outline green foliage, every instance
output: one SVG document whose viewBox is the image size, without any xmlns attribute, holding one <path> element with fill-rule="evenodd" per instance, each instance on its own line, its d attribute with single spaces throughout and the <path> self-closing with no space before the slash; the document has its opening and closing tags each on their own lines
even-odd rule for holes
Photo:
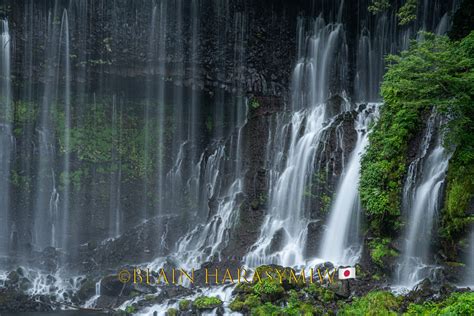
<svg viewBox="0 0 474 316">
<path fill-rule="evenodd" d="M 282 314 L 284 315 L 295 316 L 309 316 L 313 315 L 318 312 L 318 310 L 310 304 L 303 302 L 301 298 L 299 297 L 297 292 L 293 290 L 292 289 L 289 293 L 289 297 L 287 306 L 282 309 Z"/>
<path fill-rule="evenodd" d="M 221 306 L 222 306 L 223 302 L 217 297 L 210 297 L 203 296 L 196 298 L 193 303 L 192 306 L 198 310 L 202 310 L 211 309 Z"/>
<path fill-rule="evenodd" d="M 335 298 L 335 296 L 334 292 L 328 289 L 323 287 L 319 284 L 315 283 L 313 283 L 302 289 L 311 296 L 324 303 L 332 302 Z"/>
<path fill-rule="evenodd" d="M 424 33 L 424 41 L 413 42 L 409 49 L 398 56 L 388 56 L 388 70 L 384 77 L 381 91 L 384 101 L 379 120 L 369 135 L 370 145 L 362 160 L 360 191 L 361 199 L 369 220 L 369 229 L 375 237 L 392 236 L 400 226 L 400 201 L 403 179 L 407 169 L 407 154 L 409 141 L 423 126 L 423 116 L 433 108 L 451 119 L 446 127 L 447 132 L 446 143 L 457 147 L 451 166 L 458 159 L 463 161 L 459 165 L 472 166 L 474 145 L 472 96 L 474 91 L 472 71 L 474 32 L 459 43 L 450 42 L 447 37 Z"/>
<path fill-rule="evenodd" d="M 257 98 L 252 98 L 250 101 L 250 105 L 253 110 L 254 108 L 254 110 L 259 108 L 261 105 Z"/>
<path fill-rule="evenodd" d="M 284 289 L 281 284 L 277 280 L 273 280 L 266 278 L 258 282 L 254 285 L 254 291 L 258 296 L 267 295 L 276 296 L 284 293 Z"/>
<path fill-rule="evenodd" d="M 465 293 L 452 293 L 449 298 L 441 302 L 437 303 L 429 301 L 422 304 L 410 304 L 407 311 L 404 315 L 449 315 L 474 315 L 474 292 L 467 292 Z"/>
<path fill-rule="evenodd" d="M 26 124 L 26 123 L 34 121 L 37 115 L 37 107 L 34 103 L 23 101 L 18 101 L 14 103 L 14 118 L 15 124 Z"/>
<path fill-rule="evenodd" d="M 266 316 L 281 315 L 281 309 L 277 306 L 274 305 L 270 303 L 266 303 L 253 309 L 252 308 L 251 315 L 256 316 Z"/>
<path fill-rule="evenodd" d="M 401 25 L 405 25 L 415 20 L 416 19 L 416 15 L 417 5 L 418 0 L 407 0 L 399 10 L 397 14 L 397 16 L 399 20 L 399 24 Z"/>
<path fill-rule="evenodd" d="M 249 311 L 257 307 L 261 304 L 261 302 L 258 296 L 253 294 L 251 294 L 246 297 L 244 301 L 237 299 L 234 300 L 229 306 L 229 308 L 233 311 Z"/>
<path fill-rule="evenodd" d="M 331 204 L 331 197 L 328 195 L 324 193 L 321 196 L 322 211 L 326 213 L 329 212 Z"/>
<path fill-rule="evenodd" d="M 450 168 L 448 172 L 448 182 L 446 192 L 444 211 L 442 215 L 441 226 L 441 235 L 443 239 L 445 252 L 451 260 L 456 259 L 456 245 L 461 238 L 466 234 L 466 230 L 470 223 L 474 222 L 474 217 L 465 213 L 469 208 L 470 201 L 474 198 L 474 165 L 471 161 L 470 165 L 459 165 L 458 153 L 464 149 L 458 148 L 457 152 L 452 158 L 450 164 Z"/>
<path fill-rule="evenodd" d="M 367 294 L 366 296 L 354 299 L 353 304 L 343 304 L 337 314 L 342 316 L 346 315 L 350 316 L 355 315 L 375 316 L 376 315 L 398 315 L 397 311 L 399 310 L 402 298 L 394 296 L 391 292 L 378 291 L 374 291 Z"/>
<path fill-rule="evenodd" d="M 134 306 L 130 305 L 126 307 L 125 312 L 128 314 L 132 314 L 136 312 L 136 308 Z"/>
<path fill-rule="evenodd" d="M 387 10 L 390 8 L 391 4 L 390 5 L 390 0 L 372 0 L 372 1 L 368 8 L 369 12 L 373 13 L 371 14 L 376 14 Z"/>
<path fill-rule="evenodd" d="M 379 239 L 378 238 L 369 242 L 369 244 L 370 254 L 373 262 L 381 267 L 384 267 L 385 263 L 384 264 L 384 259 L 397 256 L 397 252 L 393 249 L 389 247 L 390 241 L 391 240 L 387 238 Z"/>
<path fill-rule="evenodd" d="M 189 300 L 183 300 L 179 302 L 179 310 L 182 311 L 186 311 L 190 309 L 192 302 Z"/>
<path fill-rule="evenodd" d="M 178 314 L 178 310 L 174 308 L 169 308 L 166 313 L 166 316 L 177 316 Z"/>
</svg>

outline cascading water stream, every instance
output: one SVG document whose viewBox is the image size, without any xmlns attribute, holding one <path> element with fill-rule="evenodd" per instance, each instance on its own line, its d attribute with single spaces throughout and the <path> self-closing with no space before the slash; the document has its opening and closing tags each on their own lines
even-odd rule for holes
<svg viewBox="0 0 474 316">
<path fill-rule="evenodd" d="M 468 273 L 467 282 L 466 282 L 468 286 L 473 287 L 474 287 L 474 231 L 472 231 L 470 235 L 469 244 L 468 254 L 467 263 L 467 269 Z"/>
<path fill-rule="evenodd" d="M 62 175 L 63 177 L 63 190 L 61 208 L 62 213 L 59 225 L 61 234 L 58 238 L 58 245 L 63 249 L 67 247 L 69 239 L 68 234 L 70 217 L 69 219 L 70 205 L 70 169 L 71 136 L 71 73 L 70 50 L 69 25 L 67 12 L 65 8 L 62 18 L 60 39 L 62 47 L 60 49 L 60 57 L 62 61 L 64 69 L 64 131 L 63 140 L 64 138 L 63 149 L 64 154 Z"/>
<path fill-rule="evenodd" d="M 420 281 L 429 276 L 433 269 L 430 250 L 436 217 L 440 208 L 441 195 L 449 160 L 449 156 L 442 145 L 442 134 L 440 130 L 441 119 L 434 111 L 428 121 L 419 155 L 409 166 L 407 178 L 404 187 L 403 204 L 407 214 L 407 229 L 403 251 L 395 276 L 397 284 L 403 287 L 413 287 Z"/>
<path fill-rule="evenodd" d="M 37 128 L 38 142 L 38 150 L 39 156 L 36 177 L 34 211 L 33 236 L 33 242 L 36 248 L 40 250 L 49 246 L 56 246 L 57 238 L 57 228 L 56 226 L 58 214 L 57 202 L 59 198 L 55 183 L 54 158 L 55 148 L 53 144 L 54 132 L 52 125 L 51 109 L 53 105 L 55 95 L 58 81 L 56 68 L 54 65 L 58 57 L 58 25 L 55 21 L 57 14 L 55 9 L 54 12 L 49 11 L 47 27 L 48 41 L 45 50 L 46 65 L 45 66 L 45 81 L 40 112 L 40 122 Z"/>
<path fill-rule="evenodd" d="M 301 55 L 294 69 L 292 80 L 292 105 L 294 112 L 289 122 L 280 119 L 281 125 L 276 127 L 278 133 L 273 140 L 274 161 L 270 164 L 272 169 L 270 183 L 268 214 L 264 220 L 259 238 L 245 259 L 247 265 L 253 267 L 261 264 L 274 263 L 289 266 L 302 265 L 305 261 L 304 249 L 306 244 L 308 219 L 305 192 L 310 181 L 314 170 L 314 158 L 320 148 L 320 139 L 324 130 L 331 125 L 328 121 L 336 114 L 326 110 L 327 105 L 323 102 L 330 93 L 329 75 L 335 73 L 344 73 L 346 69 L 345 60 L 346 46 L 342 26 L 338 24 L 326 24 L 322 17 L 318 17 L 312 24 L 309 36 L 304 36 L 304 24 L 301 19 L 298 24 L 298 39 L 304 42 L 298 43 L 298 50 Z M 275 237 L 281 240 L 279 245 L 274 244 Z M 348 104 L 344 104 L 347 110 Z"/>
<path fill-rule="evenodd" d="M 346 167 L 344 169 L 344 174 L 341 175 L 340 182 L 335 193 L 335 200 L 332 204 L 328 224 L 322 239 L 321 250 L 319 257 L 324 260 L 340 265 L 353 265 L 358 260 L 361 248 L 360 229 L 359 231 L 361 212 L 361 208 L 358 191 L 361 158 L 368 144 L 368 127 L 378 114 L 378 104 L 370 104 L 367 109 L 362 110 L 358 115 L 355 122 L 355 129 L 357 133 L 357 142 Z"/>
<path fill-rule="evenodd" d="M 12 35 L 22 52 L 11 58 L 10 51 L 14 52 L 6 20 L 2 22 L 0 113 L 9 112 L 12 103 L 10 78 L 21 78 L 21 88 L 15 89 L 33 110 L 28 127 L 20 124 L 13 137 L 12 126 L 0 116 L 0 256 L 8 253 L 15 225 L 20 228 L 18 246 L 25 254 L 51 246 L 65 249 L 95 251 L 94 247 L 111 244 L 139 225 L 174 216 L 182 226 L 170 220 L 151 233 L 159 248 L 149 251 L 149 256 L 175 256 L 181 267 L 198 267 L 204 262 L 225 259 L 239 222 L 239 214 L 246 216 L 245 202 L 249 179 L 247 149 L 256 140 L 248 138 L 246 97 L 250 95 L 260 102 L 261 108 L 251 109 L 248 121 L 264 117 L 270 128 L 261 127 L 269 136 L 264 161 L 268 191 L 256 199 L 266 200 L 268 208 L 257 241 L 254 236 L 241 241 L 246 246 L 256 242 L 245 260 L 248 266 L 273 263 L 289 266 L 301 265 L 314 258 L 352 264 L 360 248 L 357 186 L 361 155 L 367 143 L 367 124 L 375 114 L 370 112 L 374 104 L 359 112 L 355 124 L 357 140 L 354 148 L 346 151 L 345 130 L 333 124 L 342 112 L 351 113 L 350 97 L 361 102 L 376 101 L 384 68 L 383 55 L 404 48 L 416 30 L 410 25 L 398 31 L 394 13 L 367 15 L 361 10 L 357 19 L 346 20 L 348 1 L 314 1 L 315 7 L 322 7 L 315 20 L 297 18 L 297 58 L 291 81 L 290 93 L 278 87 L 288 70 L 269 72 L 258 58 L 281 38 L 288 39 L 287 31 L 275 32 L 273 26 L 261 26 L 260 17 L 232 1 L 135 1 L 124 9 L 120 1 L 104 2 L 70 0 L 39 5 L 31 0 L 24 4 L 24 25 L 16 18 Z M 324 173 L 324 167 L 333 172 L 331 180 L 337 188 L 321 252 L 308 250 L 308 238 L 313 238 L 309 227 L 325 216 L 311 190 L 315 185 L 314 177 Z M 47 281 L 45 275 L 33 275 L 33 294 L 76 291 L 78 286 L 55 274 L 55 281 Z M 30 192 L 15 187 L 9 177 L 18 167 L 22 165 L 19 176 L 32 182 Z M 279 48 L 264 61 L 276 60 L 294 54 L 290 48 Z M 438 33 L 444 33 L 449 26 L 449 14 L 440 19 L 434 12 Z M 99 122 L 104 133 L 90 132 L 94 139 L 80 139 L 81 129 L 94 128 Z M 210 289 L 207 293 L 230 299 L 230 289 Z M 101 295 L 99 280 L 94 297 L 85 304 L 92 307 Z M 103 109 L 104 120 L 88 117 L 93 94 L 93 117 Z M 328 135 L 334 128 L 337 139 L 335 149 Z M 331 161 L 321 160 L 326 148 L 330 148 Z M 12 160 L 15 141 L 23 147 Z M 284 25 L 291 26 L 296 17 L 285 17 Z M 341 163 L 342 169 L 329 169 L 327 165 Z M 289 113 L 280 108 L 280 102 L 289 104 Z M 278 19 L 280 12 L 276 7 L 270 19 Z M 92 153 L 92 157 L 80 157 L 82 150 Z M 31 200 L 19 205 L 22 195 Z M 334 107 L 334 99 L 345 100 Z M 161 264 L 168 258 L 160 257 L 157 262 Z M 426 0 L 421 6 L 432 8 Z M 355 95 L 351 93 L 353 79 Z"/>
<path fill-rule="evenodd" d="M 313 109 L 296 112 L 293 116 L 290 125 L 280 130 L 291 129 L 291 138 L 287 161 L 284 171 L 279 176 L 271 193 L 270 212 L 271 216 L 267 216 L 261 230 L 261 235 L 256 245 L 258 245 L 246 258 L 246 265 L 255 266 L 266 262 L 276 263 L 291 266 L 304 263 L 303 247 L 306 237 L 304 210 L 304 192 L 307 175 L 311 173 L 314 155 L 318 145 L 318 141 L 323 130 L 325 119 L 325 108 L 323 103 Z M 272 238 L 279 231 L 284 231 L 284 245 L 279 252 L 267 256 L 271 246 Z M 300 128 L 304 130 L 303 137 L 299 137 Z M 285 135 L 281 135 L 283 139 Z"/>
<path fill-rule="evenodd" d="M 10 195 L 10 168 L 11 156 L 14 145 L 14 141 L 12 133 L 11 115 L 12 113 L 11 68 L 11 40 L 7 20 L 0 20 L 0 30 L 1 34 L 0 43 L 0 130 L 0 256 L 7 255 L 10 244 L 10 224 L 9 215 L 10 203 L 9 199 Z"/>
<path fill-rule="evenodd" d="M 121 195 L 122 164 L 118 152 L 117 147 L 113 145 L 111 156 L 112 161 L 116 166 L 110 176 L 110 193 L 109 212 L 110 216 L 109 231 L 109 236 L 113 238 L 117 237 L 122 233 L 123 221 L 121 209 L 119 201 L 120 201 Z M 119 144 L 121 144 L 121 131 L 120 133 L 121 120 L 118 113 L 116 96 L 112 96 L 112 131 L 113 139 Z"/>
</svg>

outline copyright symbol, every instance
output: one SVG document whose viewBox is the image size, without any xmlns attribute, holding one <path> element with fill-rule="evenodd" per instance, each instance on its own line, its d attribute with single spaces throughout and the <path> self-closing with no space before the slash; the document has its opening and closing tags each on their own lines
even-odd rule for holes
<svg viewBox="0 0 474 316">
<path fill-rule="evenodd" d="M 126 283 L 130 281 L 131 277 L 131 275 L 129 271 L 127 270 L 123 270 L 118 273 L 118 280 L 122 283 Z"/>
</svg>

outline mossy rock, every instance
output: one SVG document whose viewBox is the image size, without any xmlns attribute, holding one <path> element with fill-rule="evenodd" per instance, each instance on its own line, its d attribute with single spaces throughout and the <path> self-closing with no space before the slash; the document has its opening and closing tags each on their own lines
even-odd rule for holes
<svg viewBox="0 0 474 316">
<path fill-rule="evenodd" d="M 136 312 L 136 308 L 134 306 L 130 305 L 131 306 L 127 306 L 125 310 L 126 313 L 129 314 L 134 314 Z"/>
<path fill-rule="evenodd" d="M 282 285 L 277 280 L 267 279 L 262 279 L 261 281 L 256 283 L 253 288 L 254 293 L 259 296 L 262 302 L 275 302 L 282 298 L 285 294 L 285 290 Z"/>
<path fill-rule="evenodd" d="M 322 315 L 323 313 L 324 312 L 320 309 L 308 303 L 303 303 L 295 305 L 289 306 L 288 306 L 282 309 L 282 315 L 292 315 L 305 316 Z"/>
<path fill-rule="evenodd" d="M 177 316 L 178 314 L 178 310 L 174 308 L 169 308 L 166 313 L 166 316 Z"/>
<path fill-rule="evenodd" d="M 234 295 L 247 295 L 253 293 L 253 287 L 251 284 L 247 283 L 239 283 L 234 289 L 232 293 Z"/>
<path fill-rule="evenodd" d="M 270 303 L 266 303 L 263 305 L 261 305 L 253 309 L 252 308 L 251 315 L 254 316 L 262 316 L 275 315 L 279 315 L 282 313 L 281 308 Z"/>
<path fill-rule="evenodd" d="M 147 295 L 145 295 L 144 299 L 147 301 L 153 301 L 156 297 L 155 295 L 149 294 Z"/>
<path fill-rule="evenodd" d="M 289 267 L 284 267 L 277 265 L 264 265 L 257 268 L 255 272 L 260 276 L 260 279 L 271 279 L 279 282 L 283 286 L 285 290 L 288 290 L 296 288 L 301 288 L 305 286 L 305 280 L 301 277 L 299 273 L 293 269 Z M 258 277 L 254 277 L 253 281 L 258 281 Z"/>
<path fill-rule="evenodd" d="M 251 294 L 246 297 L 245 300 L 240 300 L 242 299 L 236 298 L 229 306 L 229 308 L 233 311 L 245 312 L 249 312 L 254 308 L 255 308 L 262 304 L 260 298 L 256 295 L 255 294 Z"/>
<path fill-rule="evenodd" d="M 182 311 L 186 311 L 190 310 L 191 306 L 192 306 L 192 302 L 189 300 L 183 300 L 179 302 L 179 310 Z"/>
<path fill-rule="evenodd" d="M 334 301 L 336 297 L 334 292 L 318 284 L 313 283 L 306 287 L 304 290 L 308 295 L 319 301 L 324 303 L 328 303 Z"/>
<path fill-rule="evenodd" d="M 202 296 L 197 298 L 196 298 L 192 304 L 193 308 L 199 311 L 206 310 L 210 310 L 219 307 L 221 307 L 223 304 L 222 300 L 217 297 L 210 297 Z"/>
</svg>

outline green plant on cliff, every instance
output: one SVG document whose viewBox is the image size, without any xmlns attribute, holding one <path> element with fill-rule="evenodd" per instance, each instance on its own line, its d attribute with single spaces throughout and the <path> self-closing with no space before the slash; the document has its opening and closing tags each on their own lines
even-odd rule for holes
<svg viewBox="0 0 474 316">
<path fill-rule="evenodd" d="M 448 171 L 445 204 L 441 222 L 441 231 L 445 252 L 452 260 L 456 255 L 455 246 L 466 233 L 467 226 L 474 221 L 474 217 L 467 214 L 470 203 L 474 197 L 474 105 L 473 101 L 474 91 L 474 31 L 456 45 L 453 53 L 460 59 L 459 64 L 460 72 L 448 89 L 456 91 L 456 96 L 449 105 L 445 105 L 441 108 L 452 118 L 448 124 L 447 144 L 452 144 L 456 147 L 450 162 Z"/>
<path fill-rule="evenodd" d="M 390 245 L 390 239 L 388 238 L 384 238 L 382 239 L 378 238 L 369 242 L 369 246 L 370 254 L 372 261 L 380 267 L 384 267 L 385 264 L 383 259 L 397 256 L 397 252 L 391 248 L 390 249 L 389 243 Z"/>
<path fill-rule="evenodd" d="M 397 16 L 399 21 L 399 25 L 405 25 L 415 20 L 416 20 L 416 15 L 418 0 L 408 0 L 398 9 Z M 369 12 L 373 14 L 377 14 L 388 10 L 391 6 L 391 0 L 372 0 L 368 8 Z"/>
<path fill-rule="evenodd" d="M 408 24 L 416 19 L 417 2 L 419 1 L 415 0 L 407 0 L 400 8 L 397 14 L 398 19 L 399 21 L 399 25 L 404 25 Z"/>
<path fill-rule="evenodd" d="M 446 127 L 448 143 L 457 147 L 450 165 L 450 174 L 457 168 L 451 168 L 457 165 L 472 166 L 473 158 L 472 151 L 474 139 L 472 131 L 473 110 L 472 96 L 474 91 L 472 67 L 473 59 L 472 52 L 474 33 L 472 33 L 461 42 L 452 42 L 446 37 L 423 33 L 424 41 L 413 42 L 408 50 L 397 56 L 388 56 L 388 70 L 384 78 L 381 91 L 384 101 L 379 121 L 373 128 L 369 137 L 371 144 L 362 160 L 360 191 L 361 199 L 369 221 L 369 229 L 372 236 L 385 238 L 393 236 L 401 226 L 400 218 L 401 194 L 404 176 L 407 170 L 407 159 L 408 145 L 413 136 L 423 128 L 423 117 L 434 107 L 439 112 L 450 118 L 449 123 Z M 459 218 L 460 228 L 456 228 L 455 220 L 443 219 L 443 229 L 449 238 L 449 230 L 462 231 L 467 223 L 463 210 L 447 210 L 446 214 L 463 213 L 456 215 L 452 218 Z M 472 189 L 464 186 L 462 195 L 472 196 Z M 451 184 L 454 180 L 448 180 L 448 202 Z"/>
<path fill-rule="evenodd" d="M 253 97 L 250 101 L 250 105 L 252 109 L 258 109 L 261 105 L 257 98 Z"/>
</svg>

